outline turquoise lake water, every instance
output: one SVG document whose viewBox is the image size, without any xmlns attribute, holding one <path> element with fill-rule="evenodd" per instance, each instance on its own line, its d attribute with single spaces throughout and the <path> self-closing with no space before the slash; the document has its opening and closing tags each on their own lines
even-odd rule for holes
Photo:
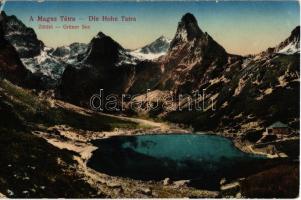
<svg viewBox="0 0 301 200">
<path fill-rule="evenodd" d="M 88 161 L 88 166 L 98 171 L 114 176 L 119 176 L 142 180 L 162 180 L 167 177 L 173 180 L 191 179 L 196 180 L 202 180 L 205 185 L 214 188 L 218 187 L 220 179 L 224 177 L 231 178 L 239 177 L 241 173 L 244 173 L 258 164 L 258 162 L 262 162 L 265 158 L 251 154 L 245 153 L 236 148 L 230 140 L 223 137 L 212 135 L 182 134 L 174 134 L 172 135 L 154 135 L 132 136 L 121 136 L 98 140 L 93 142 L 98 148 L 93 154 L 92 158 Z"/>
<path fill-rule="evenodd" d="M 236 158 L 243 158 L 247 155 L 234 147 L 231 141 L 225 138 L 211 135 L 146 135 L 142 136 L 137 136 L 135 141 L 126 141 L 122 144 L 122 148 L 129 148 L 139 153 L 150 156 L 158 158 L 167 158 L 179 162 L 187 160 L 198 160 L 200 161 L 205 160 L 214 162 L 218 162 L 222 159 L 229 158 L 227 159 Z"/>
</svg>

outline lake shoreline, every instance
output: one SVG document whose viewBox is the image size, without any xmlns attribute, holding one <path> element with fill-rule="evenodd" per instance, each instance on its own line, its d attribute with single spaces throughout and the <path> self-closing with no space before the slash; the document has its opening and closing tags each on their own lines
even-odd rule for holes
<svg viewBox="0 0 301 200">
<path fill-rule="evenodd" d="M 142 119 L 99 113 L 99 115 L 104 115 L 125 121 L 137 123 L 139 128 L 130 129 L 120 128 L 116 128 L 111 131 L 90 131 L 77 129 L 64 125 L 57 125 L 36 131 L 31 132 L 35 135 L 46 140 L 47 142 L 60 149 L 66 149 L 73 153 L 73 158 L 77 163 L 76 168 L 79 175 L 83 177 L 83 179 L 99 192 L 114 198 L 126 197 L 130 198 L 163 197 L 176 197 L 181 198 L 186 197 L 213 198 L 220 197 L 220 191 L 210 191 L 187 186 L 186 182 L 172 182 L 165 185 L 163 180 L 158 182 L 154 181 L 142 181 L 126 178 L 110 176 L 106 174 L 96 171 L 88 167 L 87 163 L 97 148 L 96 146 L 92 144 L 93 140 L 105 139 L 116 136 L 152 135 L 173 134 L 200 134 L 215 135 L 226 138 L 231 140 L 236 147 L 240 150 L 247 153 L 253 153 L 244 148 L 245 144 L 228 135 L 210 132 L 195 132 L 191 129 L 186 129 L 180 128 L 176 125 L 165 122 L 158 122 Z M 54 105 L 78 112 L 85 113 L 92 113 L 92 111 L 59 101 L 55 100 Z"/>
<path fill-rule="evenodd" d="M 189 187 L 185 184 L 180 186 L 177 183 L 166 185 L 162 188 L 164 182 L 152 181 L 143 181 L 120 177 L 111 176 L 100 172 L 90 168 L 87 165 L 88 160 L 90 159 L 97 147 L 92 144 L 92 140 L 104 139 L 116 136 L 124 135 L 129 136 L 134 134 L 137 135 L 140 133 L 125 130 L 122 134 L 120 130 L 116 131 L 94 133 L 89 139 L 85 139 L 78 133 L 64 126 L 65 130 L 60 132 L 61 134 L 55 136 L 51 134 L 43 132 L 35 131 L 34 134 L 46 140 L 47 142 L 60 149 L 66 149 L 75 153 L 74 160 L 78 163 L 76 168 L 79 174 L 95 189 L 100 192 L 108 195 L 113 198 L 118 198 L 122 197 L 127 198 L 134 198 L 132 197 L 141 198 L 152 197 L 156 198 L 163 197 L 175 197 L 179 198 L 196 196 L 202 198 L 215 198 L 219 196 L 219 192 Z M 62 130 L 62 127 L 58 128 Z"/>
</svg>

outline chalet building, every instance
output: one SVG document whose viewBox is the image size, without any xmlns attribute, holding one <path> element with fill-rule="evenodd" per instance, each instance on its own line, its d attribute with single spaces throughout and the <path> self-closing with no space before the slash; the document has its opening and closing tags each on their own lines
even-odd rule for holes
<svg viewBox="0 0 301 200">
<path fill-rule="evenodd" d="M 274 123 L 273 124 L 266 128 L 266 133 L 269 134 L 273 135 L 280 134 L 286 135 L 290 134 L 290 130 L 288 126 L 288 125 L 285 124 L 279 121 L 278 121 Z"/>
</svg>

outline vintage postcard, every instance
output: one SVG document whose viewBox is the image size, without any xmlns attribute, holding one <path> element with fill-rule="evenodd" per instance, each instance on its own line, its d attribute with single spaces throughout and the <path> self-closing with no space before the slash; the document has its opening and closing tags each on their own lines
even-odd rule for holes
<svg viewBox="0 0 301 200">
<path fill-rule="evenodd" d="M 299 194 L 300 124 L 300 3 L 296 1 L 260 1 L 183 1 L 79 0 L 1 0 L 0 15 L 0 198 L 205 198 L 297 198 Z"/>
</svg>

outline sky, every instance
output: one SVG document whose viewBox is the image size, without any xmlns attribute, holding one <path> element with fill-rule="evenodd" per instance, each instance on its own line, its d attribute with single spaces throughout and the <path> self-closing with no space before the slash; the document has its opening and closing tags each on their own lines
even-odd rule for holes
<svg viewBox="0 0 301 200">
<path fill-rule="evenodd" d="M 190 12 L 197 18 L 199 26 L 203 31 L 208 33 L 230 53 L 245 55 L 258 53 L 268 48 L 276 45 L 288 37 L 290 33 L 296 26 L 300 24 L 300 9 L 298 1 L 190 1 L 186 2 L 180 1 L 170 1 L 166 2 L 158 1 L 153 2 L 149 1 L 110 1 L 44 1 L 42 4 L 35 1 L 7 1 L 4 8 L 7 15 L 15 15 L 28 26 L 34 28 L 38 36 L 47 46 L 54 47 L 70 44 L 74 42 L 82 42 L 87 43 L 100 31 L 110 36 L 125 48 L 134 49 L 141 47 L 153 41 L 162 35 L 172 39 L 175 34 L 178 22 L 185 13 Z M 116 16 L 120 18 L 122 16 L 131 16 L 136 18 L 136 22 L 103 22 L 105 21 L 92 22 L 88 20 L 89 16 Z M 46 30 L 38 28 L 40 24 L 57 26 L 70 25 L 89 25 L 90 29 L 69 30 L 59 29 Z M 71 16 L 76 18 L 76 22 L 59 22 L 49 23 L 36 21 L 38 16 L 49 17 Z M 32 15 L 34 21 L 30 21 Z"/>
</svg>

